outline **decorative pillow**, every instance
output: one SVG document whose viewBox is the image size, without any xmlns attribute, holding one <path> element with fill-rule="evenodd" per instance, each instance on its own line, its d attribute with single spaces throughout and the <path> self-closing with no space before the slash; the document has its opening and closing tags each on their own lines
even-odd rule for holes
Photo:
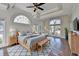
<svg viewBox="0 0 79 59">
<path fill-rule="evenodd" d="M 19 36 L 26 36 L 28 34 L 21 32 L 20 31 Z"/>
<path fill-rule="evenodd" d="M 25 33 L 23 34 L 22 35 L 22 36 L 26 36 L 26 33 Z"/>
</svg>

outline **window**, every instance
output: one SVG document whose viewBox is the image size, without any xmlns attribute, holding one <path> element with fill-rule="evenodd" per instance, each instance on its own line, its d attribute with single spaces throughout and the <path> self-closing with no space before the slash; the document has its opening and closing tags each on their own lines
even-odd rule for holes
<svg viewBox="0 0 79 59">
<path fill-rule="evenodd" d="M 60 35 L 61 29 L 60 31 L 61 27 L 60 24 L 61 26 L 61 20 L 59 19 L 54 19 L 50 21 L 50 32 L 55 36 L 60 36 Z"/>
<path fill-rule="evenodd" d="M 50 25 L 60 25 L 61 23 L 60 19 L 55 19 L 50 21 Z"/>
<path fill-rule="evenodd" d="M 19 23 L 26 24 L 30 24 L 30 20 L 25 16 L 24 15 L 20 15 L 16 17 L 15 16 L 14 21 L 15 23 Z"/>
</svg>

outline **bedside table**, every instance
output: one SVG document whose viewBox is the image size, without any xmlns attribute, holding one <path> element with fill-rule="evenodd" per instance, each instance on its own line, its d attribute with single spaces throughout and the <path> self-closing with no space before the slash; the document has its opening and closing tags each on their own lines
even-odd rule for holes
<svg viewBox="0 0 79 59">
<path fill-rule="evenodd" d="M 9 43 L 9 45 L 17 44 L 18 42 L 17 36 L 10 36 Z"/>
</svg>

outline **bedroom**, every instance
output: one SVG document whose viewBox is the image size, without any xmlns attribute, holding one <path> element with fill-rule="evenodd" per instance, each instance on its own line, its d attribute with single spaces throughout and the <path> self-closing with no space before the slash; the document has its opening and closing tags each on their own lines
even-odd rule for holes
<svg viewBox="0 0 79 59">
<path fill-rule="evenodd" d="M 78 5 L 77 4 L 73 4 L 71 3 L 71 4 L 70 3 L 64 4 L 64 3 L 43 3 L 41 6 L 38 7 L 40 7 L 43 8 L 44 10 L 41 10 L 37 8 L 37 6 L 33 6 L 33 5 L 36 5 L 40 3 L 36 3 L 35 4 L 34 3 L 32 4 L 32 3 L 2 3 L 0 5 L 1 8 L 0 8 L 0 19 L 1 19 L 1 21 L 3 21 L 4 23 L 1 24 L 4 24 L 4 26 L 1 25 L 2 27 L 1 28 L 3 28 L 3 34 L 0 34 L 3 35 L 3 40 L 2 40 L 1 49 L 3 47 L 3 49 L 1 51 L 2 54 L 1 55 L 10 55 L 10 56 L 29 56 L 30 54 L 31 56 L 38 56 L 38 55 L 41 56 L 41 55 L 48 56 L 49 55 L 49 56 L 63 56 L 63 55 L 70 56 L 71 55 L 70 46 L 68 45 L 69 42 L 68 42 L 68 40 L 65 39 L 65 27 L 68 31 L 71 31 L 73 26 L 72 26 L 72 19 L 75 19 L 73 17 L 77 17 L 73 15 L 76 15 L 76 13 L 72 13 L 74 11 L 76 5 L 78 7 L 79 4 Z M 32 48 L 29 47 L 28 45 L 30 45 L 30 46 L 33 45 L 34 42 L 36 42 Z M 27 8 L 27 6 L 33 6 L 33 8 Z M 27 41 L 25 40 L 24 41 L 19 41 L 23 39 L 26 39 L 27 38 Z M 40 50 L 43 50 L 43 51 L 36 51 L 39 50 L 39 46 L 38 45 L 40 45 Z M 34 51 L 33 52 L 31 51 L 34 48 L 34 49 L 37 49 Z M 65 51 L 62 50 L 67 49 Z M 36 8 L 33 10 L 33 8 Z M 42 46 L 45 45 L 45 47 Z M 7 48 L 4 48 L 6 46 Z M 47 50 L 44 50 L 44 49 L 47 49 Z M 34 11 L 36 9 L 36 11 Z M 44 41 L 43 39 L 45 39 Z M 27 45 L 26 43 L 28 43 Z M 13 45 L 12 47 L 11 45 Z M 6 52 L 6 50 L 8 51 Z M 29 50 L 29 52 L 27 50 Z M 43 40 L 43 43 L 42 40 Z M 71 10 L 73 10 L 71 11 Z M 20 39 L 20 38 L 22 38 Z M 51 41 L 51 40 L 53 40 Z M 50 45 L 50 44 L 52 44 Z M 54 45 L 56 45 L 54 46 Z M 55 47 L 53 48 L 53 47 Z M 54 50 L 52 51 L 52 50 Z M 25 51 L 27 51 L 25 52 Z M 73 7 L 73 8 L 72 8 Z M 77 15 L 78 16 L 78 15 Z M 72 16 L 73 16 L 73 17 Z M 54 41 L 55 40 L 55 41 Z M 38 42 L 37 42 L 38 41 Z M 35 47 L 35 48 L 34 48 Z M 52 53 L 51 53 L 52 52 Z"/>
</svg>

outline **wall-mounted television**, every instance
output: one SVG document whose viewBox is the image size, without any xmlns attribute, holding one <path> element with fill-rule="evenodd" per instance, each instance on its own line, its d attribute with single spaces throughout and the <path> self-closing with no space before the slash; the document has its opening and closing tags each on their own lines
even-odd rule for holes
<svg viewBox="0 0 79 59">
<path fill-rule="evenodd" d="M 73 27 L 75 31 L 79 31 L 79 17 L 76 17 L 73 22 Z"/>
</svg>

